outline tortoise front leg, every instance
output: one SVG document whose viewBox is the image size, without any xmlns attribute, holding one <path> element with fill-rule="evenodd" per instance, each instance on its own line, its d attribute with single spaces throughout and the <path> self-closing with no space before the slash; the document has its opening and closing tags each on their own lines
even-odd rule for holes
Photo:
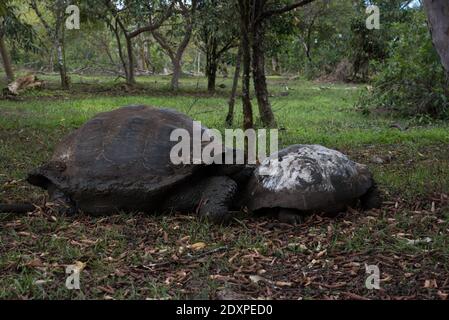
<svg viewBox="0 0 449 320">
<path fill-rule="evenodd" d="M 225 223 L 229 221 L 231 217 L 229 211 L 231 205 L 237 192 L 237 185 L 235 181 L 228 177 L 224 176 L 215 176 L 202 179 L 200 181 L 182 185 L 166 200 L 162 206 L 162 211 L 176 211 L 187 212 L 196 211 L 200 217 L 211 221 L 215 223 Z"/>
<path fill-rule="evenodd" d="M 237 183 L 229 177 L 223 176 L 218 176 L 205 179 L 201 187 L 201 197 L 198 209 L 199 216 L 215 223 L 221 224 L 229 222 L 231 218 L 231 215 L 229 211 L 237 192 Z"/>
<path fill-rule="evenodd" d="M 377 209 L 381 208 L 382 204 L 382 197 L 380 192 L 376 184 L 374 183 L 372 187 L 367 191 L 367 193 L 360 198 L 362 209 L 368 211 L 373 209 Z"/>
<path fill-rule="evenodd" d="M 62 215 L 74 215 L 77 211 L 76 207 L 70 197 L 65 194 L 60 190 L 53 184 L 52 184 L 48 187 L 49 201 L 49 202 L 53 204 L 53 208 L 56 212 L 57 214 Z"/>
</svg>

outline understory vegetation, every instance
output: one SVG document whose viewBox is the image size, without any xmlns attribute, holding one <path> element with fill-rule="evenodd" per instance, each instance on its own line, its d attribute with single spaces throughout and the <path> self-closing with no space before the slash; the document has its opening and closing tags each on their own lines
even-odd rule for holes
<svg viewBox="0 0 449 320">
<path fill-rule="evenodd" d="M 376 69 L 380 71 L 374 76 L 372 86 L 361 97 L 358 103 L 368 112 L 372 110 L 381 109 L 427 122 L 432 121 L 432 118 L 449 119 L 449 82 L 446 76 L 445 71 L 433 46 L 426 22 L 426 18 L 424 12 L 415 12 L 409 25 L 397 24 L 392 27 L 396 37 L 390 45 L 391 55 L 384 61 L 376 63 Z"/>
</svg>

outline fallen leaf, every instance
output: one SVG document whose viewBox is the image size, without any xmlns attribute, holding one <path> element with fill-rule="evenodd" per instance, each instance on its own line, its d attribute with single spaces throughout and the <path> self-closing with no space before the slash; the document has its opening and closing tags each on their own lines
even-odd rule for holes
<svg viewBox="0 0 449 320">
<path fill-rule="evenodd" d="M 257 284 L 258 282 L 262 281 L 266 282 L 271 283 L 269 280 L 263 277 L 256 275 L 253 275 L 249 276 L 249 278 L 252 282 Z"/>
<path fill-rule="evenodd" d="M 263 269 L 261 269 L 257 271 L 258 275 L 262 275 L 266 273 L 267 271 Z"/>
<path fill-rule="evenodd" d="M 322 251 L 321 251 L 317 254 L 317 258 L 319 258 L 323 256 L 327 253 L 327 249 L 326 249 Z"/>
<path fill-rule="evenodd" d="M 42 261 L 38 258 L 37 258 L 35 259 L 34 259 L 27 263 L 26 266 L 33 267 L 42 267 L 43 265 Z"/>
<path fill-rule="evenodd" d="M 198 251 L 204 249 L 206 247 L 206 243 L 202 242 L 198 242 L 198 243 L 193 244 L 189 247 L 192 249 Z"/>
<path fill-rule="evenodd" d="M 228 282 L 231 278 L 229 276 L 219 275 L 210 275 L 210 279 L 213 280 Z"/>
<path fill-rule="evenodd" d="M 277 281 L 276 283 L 275 281 L 275 285 L 279 287 L 290 287 L 292 286 L 292 282 Z"/>
<path fill-rule="evenodd" d="M 113 294 L 115 293 L 115 291 L 112 287 L 108 286 L 99 286 L 96 288 L 106 293 Z"/>
<path fill-rule="evenodd" d="M 424 288 L 429 289 L 431 289 L 438 288 L 437 281 L 434 279 L 430 280 L 425 280 L 424 287 Z"/>
<path fill-rule="evenodd" d="M 78 273 L 81 273 L 85 268 L 87 264 L 79 261 L 75 261 L 74 265 L 75 269 Z"/>
</svg>

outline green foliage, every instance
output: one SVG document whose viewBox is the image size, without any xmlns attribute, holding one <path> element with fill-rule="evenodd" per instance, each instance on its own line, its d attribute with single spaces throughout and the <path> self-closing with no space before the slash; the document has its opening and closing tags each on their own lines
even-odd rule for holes
<svg viewBox="0 0 449 320">
<path fill-rule="evenodd" d="M 351 19 L 351 30 L 348 50 L 349 56 L 354 68 L 353 80 L 367 81 L 373 72 L 370 68 L 372 62 L 378 62 L 387 58 L 390 55 L 389 46 L 395 35 L 394 29 L 394 25 L 398 23 L 411 23 L 409 18 L 411 10 L 407 9 L 406 6 L 409 1 L 399 0 L 379 0 L 374 2 L 379 8 L 381 16 L 380 19 L 381 26 L 380 30 L 370 30 L 366 28 L 366 20 L 367 16 L 365 11 L 368 3 L 364 0 L 360 0 L 355 7 L 356 14 Z"/>
<path fill-rule="evenodd" d="M 269 31 L 267 39 L 267 54 L 279 60 L 283 72 L 293 73 L 298 72 L 310 79 L 315 78 L 323 74 L 331 73 L 339 62 L 347 56 L 348 40 L 350 36 L 350 22 L 355 13 L 352 2 L 348 0 L 338 1 L 317 1 L 290 13 L 275 17 L 269 21 Z"/>
<path fill-rule="evenodd" d="M 198 2 L 197 17 L 195 21 L 195 31 L 196 29 L 194 40 L 199 49 L 207 55 L 207 58 L 214 61 L 208 61 L 208 63 L 218 63 L 218 59 L 222 57 L 230 48 L 237 46 L 237 40 L 239 32 L 239 22 L 234 11 L 234 5 L 232 2 L 228 2 L 213 0 L 202 0 Z"/>
<path fill-rule="evenodd" d="M 436 118 L 449 118 L 448 86 L 444 71 L 432 43 L 430 35 L 423 12 L 417 11 L 413 17 L 413 24 L 394 24 L 394 31 L 397 35 L 396 40 L 389 46 L 390 57 L 383 62 L 376 64 L 376 69 L 380 70 L 373 83 L 373 90 L 363 93 L 358 103 L 368 110 L 372 108 L 380 108 L 396 112 L 406 116 L 417 115 L 421 119 L 427 119 L 422 115 L 426 115 Z"/>
<path fill-rule="evenodd" d="M 7 11 L 7 1 L 3 2 L 4 1 L 0 2 L 0 17 L 2 17 L 6 15 Z"/>
<path fill-rule="evenodd" d="M 34 42 L 36 34 L 31 25 L 25 21 L 18 7 L 14 3 L 7 1 L 0 5 L 0 34 L 4 34 L 7 40 L 11 45 L 14 51 L 21 49 L 23 49 L 27 51 L 31 50 L 35 50 Z"/>
</svg>

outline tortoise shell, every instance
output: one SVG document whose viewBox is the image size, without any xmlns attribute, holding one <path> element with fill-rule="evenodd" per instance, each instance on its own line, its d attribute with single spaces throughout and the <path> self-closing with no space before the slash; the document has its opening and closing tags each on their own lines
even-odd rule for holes
<svg viewBox="0 0 449 320">
<path fill-rule="evenodd" d="M 156 208 L 161 196 L 173 187 L 185 181 L 200 169 L 200 165 L 173 165 L 170 159 L 170 152 L 177 141 L 169 141 L 172 130 L 181 128 L 187 130 L 192 138 L 193 120 L 187 116 L 176 111 L 143 106 L 130 106 L 99 114 L 62 140 L 57 146 L 50 161 L 29 174 L 28 179 L 30 183 L 46 189 L 56 188 L 72 199 L 80 209 L 90 213 L 102 213 L 111 210 L 147 210 Z"/>
<path fill-rule="evenodd" d="M 353 200 L 363 196 L 373 186 L 373 179 L 367 167 L 352 161 L 342 153 L 317 145 L 293 145 L 265 159 L 255 171 L 248 185 L 246 195 L 248 208 L 253 211 L 268 208 L 280 208 L 295 209 L 303 211 L 331 211 L 343 204 L 349 204 Z"/>
</svg>

